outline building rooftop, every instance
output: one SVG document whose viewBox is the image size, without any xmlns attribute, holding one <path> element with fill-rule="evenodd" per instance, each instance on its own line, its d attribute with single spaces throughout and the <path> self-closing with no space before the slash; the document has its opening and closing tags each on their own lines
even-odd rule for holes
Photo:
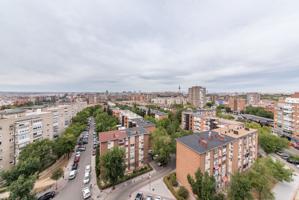
<svg viewBox="0 0 299 200">
<path fill-rule="evenodd" d="M 0 115 L 5 115 L 16 114 L 25 112 L 26 110 L 22 108 L 16 108 L 14 109 L 7 109 L 0 111 Z"/>
<path fill-rule="evenodd" d="M 105 142 L 113 140 L 123 139 L 123 138 L 127 137 L 127 134 L 125 130 L 112 130 L 114 131 L 101 132 L 99 135 L 99 141 L 101 142 Z"/>
<path fill-rule="evenodd" d="M 148 127 L 155 126 L 155 124 L 147 120 L 145 120 L 142 118 L 138 118 L 131 120 L 136 123 L 135 124 L 139 127 L 142 127 L 147 128 Z"/>
<path fill-rule="evenodd" d="M 235 138 L 225 135 L 221 135 L 217 132 L 213 131 L 204 131 L 206 132 L 197 133 L 179 138 L 178 137 L 177 142 L 179 142 L 183 144 L 199 154 L 202 154 L 211 150 L 215 148 L 220 147 L 229 143 L 234 140 L 235 140 Z"/>
</svg>

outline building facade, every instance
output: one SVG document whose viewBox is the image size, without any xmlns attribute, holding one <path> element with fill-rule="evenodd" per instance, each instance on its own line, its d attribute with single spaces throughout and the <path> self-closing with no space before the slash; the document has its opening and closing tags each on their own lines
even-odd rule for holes
<svg viewBox="0 0 299 200">
<path fill-rule="evenodd" d="M 280 99 L 276 105 L 275 107 L 274 116 L 274 126 L 275 130 L 278 134 L 285 135 L 289 137 L 299 139 L 299 93 L 295 93 L 290 97 L 284 99 Z"/>
<path fill-rule="evenodd" d="M 195 172 L 200 169 L 202 173 L 207 172 L 210 176 L 214 176 L 216 183 L 218 189 L 222 188 L 229 183 L 231 175 L 236 172 L 241 172 L 250 168 L 257 158 L 258 148 L 258 136 L 256 130 L 244 128 L 244 125 L 235 125 L 231 126 L 224 126 L 218 129 L 211 131 L 207 131 L 186 136 L 177 139 L 176 162 L 176 174 L 178 182 L 185 187 L 191 192 L 191 188 L 186 177 L 189 175 L 194 176 Z"/>
<path fill-rule="evenodd" d="M 260 94 L 258 93 L 247 93 L 247 105 L 259 105 L 260 103 Z"/>
<path fill-rule="evenodd" d="M 216 110 L 214 109 L 199 109 L 195 111 L 183 111 L 182 114 L 181 127 L 182 129 L 191 131 L 195 132 L 199 132 L 204 131 L 211 130 L 216 128 L 215 117 L 216 119 Z"/>
<path fill-rule="evenodd" d="M 188 89 L 188 102 L 192 104 L 194 106 L 198 108 L 203 108 L 205 106 L 206 102 L 206 88 L 199 86 L 194 86 Z"/>
<path fill-rule="evenodd" d="M 23 148 L 27 145 L 33 142 L 43 139 L 52 139 L 63 132 L 70 123 L 72 117 L 87 106 L 87 104 L 80 102 L 81 103 L 70 105 L 66 105 L 55 107 L 50 107 L 48 108 L 28 110 L 24 109 L 17 109 L 0 111 L 0 171 L 8 169 L 15 165 L 18 161 L 18 157 Z"/>
<path fill-rule="evenodd" d="M 234 96 L 230 96 L 232 97 L 229 97 L 228 104 L 229 108 L 234 112 L 240 112 L 245 110 L 246 106 L 246 101 L 245 99 Z"/>
<path fill-rule="evenodd" d="M 104 154 L 112 148 L 117 146 L 125 150 L 125 158 L 126 170 L 129 171 L 139 168 L 143 166 L 149 162 L 150 138 L 150 133 L 156 128 L 153 126 L 137 126 L 139 127 L 128 128 L 123 130 L 119 130 L 104 132 L 99 133 L 100 155 Z"/>
</svg>

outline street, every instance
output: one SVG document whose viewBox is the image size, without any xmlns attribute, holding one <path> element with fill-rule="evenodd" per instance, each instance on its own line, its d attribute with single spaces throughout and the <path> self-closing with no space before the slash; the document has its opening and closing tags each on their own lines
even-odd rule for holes
<svg viewBox="0 0 299 200">
<path fill-rule="evenodd" d="M 89 134 L 88 143 L 86 146 L 86 150 L 82 152 L 81 153 L 78 170 L 77 173 L 76 178 L 72 180 L 68 180 L 68 182 L 62 190 L 58 193 L 54 199 L 57 200 L 70 200 L 68 199 L 75 200 L 81 200 L 83 199 L 82 194 L 82 190 L 84 187 L 83 180 L 84 176 L 85 168 L 86 165 L 90 165 L 91 160 L 91 156 L 93 140 L 93 134 L 94 130 L 93 119 L 89 130 Z M 69 160 L 72 164 L 73 160 L 73 159 Z M 68 173 L 71 170 L 67 168 Z M 63 177 L 66 179 L 69 177 Z M 69 166 L 68 168 L 72 165 L 67 165 Z"/>
</svg>

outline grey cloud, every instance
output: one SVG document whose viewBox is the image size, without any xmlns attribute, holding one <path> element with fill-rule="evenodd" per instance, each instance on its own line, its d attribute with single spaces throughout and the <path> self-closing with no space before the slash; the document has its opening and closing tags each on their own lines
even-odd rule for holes
<svg viewBox="0 0 299 200">
<path fill-rule="evenodd" d="M 262 1 L 255 0 L 246 2 L 242 1 L 230 0 L 221 2 L 214 0 L 209 1 L 179 0 L 154 1 L 138 0 L 118 1 L 114 0 L 92 1 L 81 1 L 77 0 L 69 1 L 48 0 L 44 1 L 30 0 L 26 1 L 16 0 L 2 0 L 0 4 L 0 90 L 51 91 L 64 90 L 68 91 L 141 90 L 149 91 L 160 90 L 176 90 L 179 84 L 186 88 L 191 85 L 199 84 L 208 87 L 209 91 L 240 91 L 245 90 L 252 91 L 257 89 L 270 91 L 274 91 L 282 85 L 285 90 L 299 90 L 289 80 L 296 80 L 294 74 L 299 74 L 299 14 L 296 9 L 299 5 L 298 1 L 281 2 L 268 0 Z"/>
</svg>

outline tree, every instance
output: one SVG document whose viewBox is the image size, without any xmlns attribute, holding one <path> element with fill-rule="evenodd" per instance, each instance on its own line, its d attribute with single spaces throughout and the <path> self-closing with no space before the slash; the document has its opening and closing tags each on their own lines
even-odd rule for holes
<svg viewBox="0 0 299 200">
<path fill-rule="evenodd" d="M 264 108 L 260 107 L 256 107 L 248 106 L 247 108 L 246 106 L 245 113 L 248 114 L 254 115 L 262 117 L 269 118 L 273 119 L 274 115 L 273 113 L 265 110 Z"/>
<path fill-rule="evenodd" d="M 171 137 L 167 134 L 166 130 L 162 128 L 158 128 L 151 134 L 151 138 L 153 146 L 153 151 L 154 155 L 158 155 L 157 156 L 156 160 L 161 163 L 166 164 L 167 164 L 170 159 L 170 155 L 172 148 L 171 146 L 172 142 Z"/>
<path fill-rule="evenodd" d="M 253 198 L 251 192 L 252 186 L 251 188 L 251 183 L 248 177 L 244 174 L 236 173 L 231 177 L 231 181 L 229 190 L 228 195 L 231 200 L 252 200 Z"/>
<path fill-rule="evenodd" d="M 189 193 L 187 189 L 185 187 L 181 186 L 180 186 L 177 192 L 178 196 L 182 197 L 184 199 L 188 199 L 189 195 Z"/>
<path fill-rule="evenodd" d="M 257 198 L 260 200 L 273 200 L 274 198 L 274 196 L 272 192 L 271 191 L 271 182 L 275 181 L 271 173 L 271 172 L 267 166 L 263 163 L 261 159 L 258 159 L 254 164 L 250 170 L 248 176 L 249 174 L 249 179 L 251 183 L 252 188 L 256 191 L 257 195 Z"/>
<path fill-rule="evenodd" d="M 33 188 L 36 177 L 35 176 L 31 176 L 27 177 L 27 178 L 22 175 L 20 175 L 16 181 L 12 182 L 10 186 L 8 187 L 10 194 L 10 195 L 9 199 L 14 200 L 32 200 L 36 199 L 32 193 L 31 192 Z"/>
<path fill-rule="evenodd" d="M 261 126 L 260 124 L 251 122 L 252 123 L 247 123 L 244 125 L 248 128 L 258 129 L 259 139 L 259 143 L 260 145 L 266 153 L 272 153 L 283 150 L 284 148 L 288 148 L 288 140 L 284 138 L 282 138 L 271 133 L 271 128 L 266 126 Z"/>
<path fill-rule="evenodd" d="M 187 179 L 192 189 L 192 191 L 197 197 L 197 199 L 204 200 L 220 200 L 224 199 L 224 195 L 221 193 L 217 193 L 216 190 L 216 182 L 214 177 L 213 176 L 209 176 L 209 175 L 206 171 L 203 175 L 199 168 L 195 174 L 195 178 L 191 177 L 188 173 Z"/>
<path fill-rule="evenodd" d="M 56 180 L 58 180 L 63 176 L 64 172 L 62 169 L 63 168 L 60 168 L 56 170 L 52 173 L 51 179 L 58 181 Z"/>
<path fill-rule="evenodd" d="M 126 168 L 124 158 L 125 158 L 125 154 L 124 150 L 118 147 L 114 147 L 106 153 L 100 157 L 101 172 L 100 174 L 103 180 L 108 183 L 112 184 L 113 188 L 116 183 L 124 176 L 125 168 Z"/>
</svg>

